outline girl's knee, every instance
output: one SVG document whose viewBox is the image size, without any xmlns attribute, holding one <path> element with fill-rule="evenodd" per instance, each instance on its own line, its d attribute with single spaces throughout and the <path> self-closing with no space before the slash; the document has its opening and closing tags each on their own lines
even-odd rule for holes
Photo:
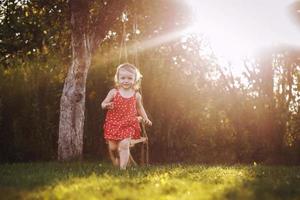
<svg viewBox="0 0 300 200">
<path fill-rule="evenodd" d="M 108 143 L 109 150 L 112 151 L 117 151 L 118 150 L 118 146 L 117 143 L 110 141 Z"/>
<path fill-rule="evenodd" d="M 125 138 L 127 139 L 123 139 L 121 142 L 120 140 L 119 147 L 120 150 L 129 149 L 130 145 L 130 138 Z"/>
</svg>

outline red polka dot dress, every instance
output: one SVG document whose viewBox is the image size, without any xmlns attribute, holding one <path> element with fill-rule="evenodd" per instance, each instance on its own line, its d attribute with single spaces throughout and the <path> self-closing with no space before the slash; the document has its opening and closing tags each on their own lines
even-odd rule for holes
<svg viewBox="0 0 300 200">
<path fill-rule="evenodd" d="M 141 130 L 137 117 L 136 100 L 136 94 L 129 98 L 126 98 L 121 96 L 118 90 L 117 90 L 116 94 L 113 100 L 113 105 L 114 105 L 113 109 L 108 110 L 105 121 L 104 126 L 104 138 L 107 140 L 114 140 L 118 141 L 126 138 L 139 139 Z"/>
</svg>

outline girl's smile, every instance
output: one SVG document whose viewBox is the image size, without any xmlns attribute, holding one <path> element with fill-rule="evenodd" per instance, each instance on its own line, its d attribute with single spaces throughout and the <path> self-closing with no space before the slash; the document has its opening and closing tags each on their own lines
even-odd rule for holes
<svg viewBox="0 0 300 200">
<path fill-rule="evenodd" d="M 128 89 L 132 88 L 135 82 L 135 74 L 126 70 L 127 69 L 120 69 L 119 72 L 119 83 L 124 89 Z"/>
</svg>

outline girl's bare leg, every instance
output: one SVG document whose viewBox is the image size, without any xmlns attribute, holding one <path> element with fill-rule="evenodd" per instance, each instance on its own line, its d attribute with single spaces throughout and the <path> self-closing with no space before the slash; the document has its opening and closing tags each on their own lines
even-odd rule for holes
<svg viewBox="0 0 300 200">
<path fill-rule="evenodd" d="M 121 140 L 119 143 L 119 149 L 120 165 L 120 169 L 126 169 L 128 163 L 130 152 L 129 148 L 130 146 L 130 138 L 128 138 Z"/>
<path fill-rule="evenodd" d="M 117 141 L 109 140 L 108 139 L 108 143 L 109 155 L 111 160 L 114 166 L 119 166 L 118 150 L 118 143 Z"/>
</svg>

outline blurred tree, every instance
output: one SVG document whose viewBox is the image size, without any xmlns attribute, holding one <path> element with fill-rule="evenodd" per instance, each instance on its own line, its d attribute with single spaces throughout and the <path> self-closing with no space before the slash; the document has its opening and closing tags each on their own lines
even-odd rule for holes
<svg viewBox="0 0 300 200">
<path fill-rule="evenodd" d="M 38 58 L 45 60 L 48 55 L 60 55 L 61 61 L 65 63 L 69 61 L 70 47 L 69 49 L 70 39 L 70 27 L 68 19 L 69 17 L 69 11 L 65 0 L 45 1 L 23 1 L 5 0 L 0 2 L 0 62 L 1 66 L 10 67 L 16 66 L 29 58 L 30 59 Z M 15 62 L 19 59 L 19 63 Z"/>
</svg>

